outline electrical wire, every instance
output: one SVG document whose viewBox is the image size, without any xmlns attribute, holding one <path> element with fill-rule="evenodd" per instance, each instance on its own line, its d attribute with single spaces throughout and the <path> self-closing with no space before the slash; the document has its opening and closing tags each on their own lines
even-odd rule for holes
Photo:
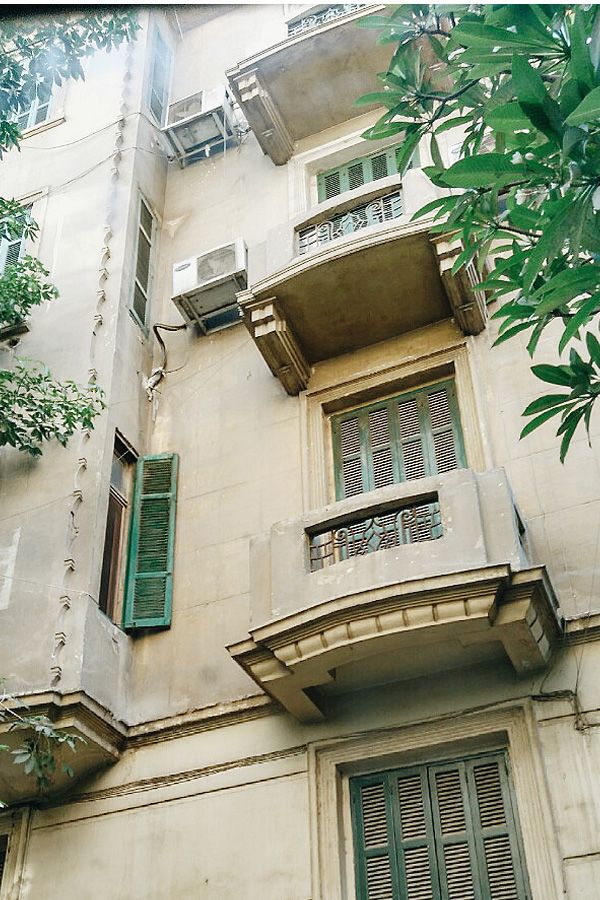
<svg viewBox="0 0 600 900">
<path fill-rule="evenodd" d="M 76 145 L 85 141 L 125 121 L 133 116 L 137 116 L 146 120 L 156 131 L 161 132 L 160 127 L 147 116 L 142 110 L 129 113 L 107 124 L 72 141 L 61 144 L 50 146 L 37 146 L 30 144 L 28 139 L 21 143 L 21 149 L 46 151 L 47 150 L 57 150 Z"/>
</svg>

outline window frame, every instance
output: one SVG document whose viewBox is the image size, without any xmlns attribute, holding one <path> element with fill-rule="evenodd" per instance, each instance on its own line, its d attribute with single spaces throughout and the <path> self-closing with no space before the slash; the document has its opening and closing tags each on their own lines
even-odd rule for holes
<svg viewBox="0 0 600 900">
<path fill-rule="evenodd" d="M 151 302 L 151 296 L 154 284 L 154 267 L 156 252 L 156 239 L 158 228 L 157 218 L 151 205 L 142 193 L 138 191 L 137 198 L 137 208 L 134 263 L 130 307 L 130 312 L 136 322 L 147 336 L 148 332 L 148 314 Z M 147 287 L 143 288 L 138 278 L 138 267 L 141 238 L 145 238 L 149 244 L 148 274 Z M 144 297 L 144 318 L 142 319 L 135 307 L 136 287 Z M 151 218 L 151 232 L 150 237 L 142 224 L 142 207 L 146 208 Z"/>
<path fill-rule="evenodd" d="M 98 591 L 98 604 L 100 611 L 115 624 L 120 624 L 123 601 L 127 547 L 133 495 L 133 484 L 138 454 L 117 430 L 115 435 L 111 460 L 111 477 L 109 485 L 109 496 L 105 524 L 100 579 Z M 121 506 L 122 511 L 118 529 L 117 539 L 113 536 L 107 579 L 106 601 L 104 604 L 103 589 L 103 580 L 106 561 L 107 539 L 111 500 Z M 128 469 L 125 475 L 126 481 L 126 493 L 120 492 L 112 482 L 112 468 L 115 457 L 126 462 Z"/>
<path fill-rule="evenodd" d="M 53 96 L 54 92 L 52 88 L 47 101 L 42 102 L 36 94 L 28 107 L 15 114 L 14 119 L 15 123 L 19 126 L 21 133 L 25 133 L 30 130 L 37 128 L 50 120 L 50 115 L 53 102 Z M 37 120 L 37 116 L 40 109 L 45 107 L 45 116 L 41 119 Z M 22 128 L 18 121 L 25 116 L 27 113 L 27 120 Z"/>
<path fill-rule="evenodd" d="M 16 262 L 19 261 L 26 255 L 26 250 L 28 239 L 23 232 L 19 238 L 11 240 L 5 238 L 0 240 L 0 277 L 5 273 L 8 254 L 11 246 L 18 243 L 19 245 L 19 250 Z M 33 206 L 33 202 L 26 202 L 21 204 L 24 210 L 28 212 L 31 216 Z"/>
<path fill-rule="evenodd" d="M 171 48 L 159 28 L 155 27 L 153 32 L 151 44 L 152 49 L 146 96 L 146 104 L 150 114 L 159 127 L 163 127 L 166 120 L 169 103 L 173 65 L 173 53 Z M 165 55 L 165 82 L 163 90 L 163 97 L 158 99 L 161 106 L 160 119 L 153 108 L 152 102 L 154 94 L 158 95 L 154 88 L 157 69 L 161 62 L 161 54 L 164 49 Z"/>
<path fill-rule="evenodd" d="M 431 763 L 450 758 L 503 750 L 508 752 L 527 870 L 533 898 L 562 897 L 564 892 L 562 860 L 541 750 L 536 737 L 537 722 L 535 708 L 531 701 L 525 700 L 509 705 L 439 717 L 411 724 L 399 723 L 398 704 L 392 706 L 385 726 L 345 739 L 328 739 L 310 744 L 308 750 L 309 789 L 311 829 L 312 900 L 345 900 L 356 897 L 349 781 L 354 775 L 374 773 L 388 769 Z"/>
</svg>

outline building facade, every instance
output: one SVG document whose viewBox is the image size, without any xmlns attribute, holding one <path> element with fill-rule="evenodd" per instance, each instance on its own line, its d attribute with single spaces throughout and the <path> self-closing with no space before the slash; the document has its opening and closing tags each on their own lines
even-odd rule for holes
<svg viewBox="0 0 600 900">
<path fill-rule="evenodd" d="M 522 410 L 539 390 L 520 338 L 493 349 L 497 326 L 473 272 L 450 273 L 460 247 L 451 236 L 437 237 L 413 213 L 438 194 L 420 169 L 430 161 L 424 145 L 403 179 L 397 174 L 398 142 L 362 140 L 381 110 L 354 105 L 388 63 L 389 49 L 357 24 L 367 11 L 357 4 L 313 7 L 260 5 L 141 9 L 138 39 L 117 52 L 89 57 L 85 80 L 56 88 L 48 106 L 29 109 L 21 151 L 7 154 L 0 166 L 0 193 L 31 205 L 40 239 L 0 248 L 0 264 L 31 251 L 47 266 L 61 297 L 33 313 L 25 331 L 0 343 L 3 365 L 17 354 L 46 362 L 55 376 L 102 385 L 108 405 L 93 429 L 33 460 L 6 448 L 0 455 L 0 673 L 29 706 L 86 739 L 69 761 L 76 778 L 57 774 L 53 788 L 41 798 L 5 753 L 0 756 L 0 844 L 2 900 L 171 900 L 189 898 L 252 900 L 595 900 L 600 869 L 598 578 L 600 484 L 598 423 L 592 426 L 593 450 L 579 434 L 563 467 L 551 425 L 519 441 Z M 449 134 L 442 151 L 449 160 L 459 136 Z M 551 337 L 538 353 L 553 354 Z"/>
</svg>

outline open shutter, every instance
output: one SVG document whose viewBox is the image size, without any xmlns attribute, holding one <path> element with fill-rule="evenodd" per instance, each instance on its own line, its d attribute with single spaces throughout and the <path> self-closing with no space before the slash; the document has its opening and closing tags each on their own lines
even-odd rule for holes
<svg viewBox="0 0 600 900">
<path fill-rule="evenodd" d="M 340 499 L 357 495 L 368 489 L 361 445 L 361 435 L 358 415 L 335 419 L 333 427 L 337 497 Z"/>
<path fill-rule="evenodd" d="M 395 858 L 392 805 L 389 779 L 384 776 L 371 776 L 364 779 L 357 779 L 353 784 L 352 801 L 355 842 L 357 895 L 362 900 L 395 900 L 398 896 L 397 873 Z"/>
<path fill-rule="evenodd" d="M 0 240 L 0 275 L 4 272 L 7 267 L 16 264 L 23 256 L 25 251 L 26 241 L 25 234 L 13 240 L 4 239 Z M 23 209 L 30 213 L 31 204 Z"/>
<path fill-rule="evenodd" d="M 137 465 L 131 524 L 124 612 L 124 627 L 130 629 L 170 626 L 171 614 L 178 457 L 175 453 L 141 457 Z"/>
</svg>

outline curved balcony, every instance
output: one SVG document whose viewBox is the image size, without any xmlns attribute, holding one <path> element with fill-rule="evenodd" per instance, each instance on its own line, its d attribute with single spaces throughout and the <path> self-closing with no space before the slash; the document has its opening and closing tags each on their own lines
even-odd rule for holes
<svg viewBox="0 0 600 900">
<path fill-rule="evenodd" d="M 289 394 L 296 394 L 307 386 L 313 364 L 454 316 L 459 327 L 467 334 L 478 334 L 486 325 L 485 297 L 477 287 L 477 272 L 462 270 L 456 277 L 451 274 L 452 263 L 462 248 L 459 240 L 429 235 L 429 221 L 411 222 L 413 213 L 436 195 L 431 184 L 419 169 L 408 170 L 402 181 L 394 174 L 320 204 L 301 216 L 272 231 L 266 243 L 266 274 L 237 296 L 248 329 L 274 375 L 278 377 Z"/>
<path fill-rule="evenodd" d="M 556 600 L 543 566 L 532 567 L 527 559 L 508 481 L 502 469 L 479 474 L 469 470 L 456 470 L 440 476 L 404 483 L 344 500 L 299 519 L 275 524 L 268 538 L 255 542 L 252 552 L 251 628 L 249 638 L 228 648 L 232 656 L 262 688 L 299 719 L 309 720 L 321 717 L 321 701 L 329 695 L 508 657 L 518 675 L 545 668 L 562 627 Z"/>
<path fill-rule="evenodd" d="M 233 91 L 247 120 L 264 152 L 278 165 L 286 164 L 293 152 L 295 142 L 364 113 L 368 108 L 355 106 L 356 97 L 378 89 L 377 73 L 386 69 L 389 62 L 389 49 L 384 45 L 379 45 L 372 30 L 356 27 L 356 21 L 364 16 L 384 11 L 385 5 L 360 6 L 339 4 L 333 13 L 333 7 L 323 7 L 291 24 L 290 34 L 286 40 L 240 63 L 226 73 Z"/>
</svg>

